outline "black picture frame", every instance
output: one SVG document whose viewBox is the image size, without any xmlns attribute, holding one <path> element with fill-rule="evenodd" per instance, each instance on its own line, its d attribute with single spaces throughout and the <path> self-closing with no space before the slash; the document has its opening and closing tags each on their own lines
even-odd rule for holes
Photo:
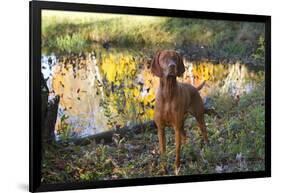
<svg viewBox="0 0 281 193">
<path fill-rule="evenodd" d="M 242 14 L 222 13 L 193 11 L 177 10 L 134 7 L 100 5 L 56 2 L 38 1 L 31 1 L 29 3 L 30 19 L 30 57 L 30 73 L 29 82 L 30 90 L 29 105 L 30 109 L 29 114 L 30 131 L 29 156 L 29 192 L 46 191 L 73 190 L 78 189 L 102 188 L 145 185 L 174 183 L 207 181 L 252 178 L 271 177 L 271 17 L 263 15 L 252 15 Z M 60 184 L 41 184 L 40 180 L 41 178 L 41 135 L 40 126 L 41 122 L 40 111 L 41 102 L 40 92 L 41 48 L 41 9 L 54 10 L 63 10 L 87 12 L 112 13 L 116 13 L 138 15 L 163 16 L 180 17 L 193 18 L 226 20 L 235 21 L 261 22 L 265 23 L 265 98 L 265 124 L 266 128 L 265 139 L 265 171 L 231 173 L 209 174 L 186 176 L 157 177 L 153 178 L 126 179 L 118 180 L 112 180 L 89 182 L 66 183 Z"/>
</svg>

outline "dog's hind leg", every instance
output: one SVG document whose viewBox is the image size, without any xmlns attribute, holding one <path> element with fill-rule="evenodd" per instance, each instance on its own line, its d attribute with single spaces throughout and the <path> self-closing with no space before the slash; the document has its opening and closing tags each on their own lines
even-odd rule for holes
<svg viewBox="0 0 281 193">
<path fill-rule="evenodd" d="M 182 144 L 187 144 L 187 134 L 184 129 L 183 127 L 181 130 L 181 140 Z"/>
<path fill-rule="evenodd" d="M 198 123 L 200 129 L 204 140 L 207 144 L 208 142 L 208 138 L 207 133 L 206 126 L 204 118 L 204 114 L 199 114 L 201 115 L 196 116 L 196 119 Z"/>
</svg>

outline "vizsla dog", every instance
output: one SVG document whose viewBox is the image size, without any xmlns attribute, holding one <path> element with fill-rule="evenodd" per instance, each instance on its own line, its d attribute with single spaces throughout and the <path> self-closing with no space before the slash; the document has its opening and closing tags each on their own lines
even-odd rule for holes
<svg viewBox="0 0 281 193">
<path fill-rule="evenodd" d="M 186 135 L 184 131 L 184 121 L 188 113 L 195 117 L 197 121 L 205 142 L 208 142 L 206 127 L 204 119 L 204 115 L 205 111 L 204 107 L 203 102 L 198 91 L 204 86 L 205 80 L 201 85 L 196 88 L 191 85 L 177 82 L 176 78 L 182 75 L 185 70 L 183 62 L 181 57 L 176 51 L 168 50 L 164 50 L 156 53 L 152 62 L 151 66 L 151 70 L 153 74 L 160 78 L 160 87 L 157 89 L 154 119 L 158 130 L 158 135 L 160 148 L 160 152 L 161 156 L 165 155 L 166 147 L 165 127 L 170 126 L 174 128 L 175 132 L 176 153 L 175 166 L 175 170 L 177 175 L 180 165 L 180 155 L 181 143 L 186 140 Z"/>
</svg>

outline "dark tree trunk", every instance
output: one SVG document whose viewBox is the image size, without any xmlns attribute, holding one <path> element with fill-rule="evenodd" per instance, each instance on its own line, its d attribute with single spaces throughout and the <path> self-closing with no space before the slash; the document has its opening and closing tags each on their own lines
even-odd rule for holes
<svg viewBox="0 0 281 193">
<path fill-rule="evenodd" d="M 108 131 L 97 134 L 90 136 L 82 138 L 72 139 L 69 140 L 68 143 L 73 143 L 76 145 L 86 145 L 94 141 L 96 142 L 94 143 L 100 143 L 107 144 L 112 142 L 113 140 L 114 135 L 119 135 L 119 137 L 129 136 L 130 137 L 134 137 L 134 134 L 138 134 L 145 131 L 146 130 L 155 130 L 156 133 L 156 126 L 154 122 L 155 121 L 149 121 L 141 124 L 137 124 L 130 127 L 126 127 L 115 130 Z"/>
<path fill-rule="evenodd" d="M 49 94 L 49 90 L 44 79 L 42 73 L 41 75 L 41 127 L 42 137 L 42 141 L 46 142 L 47 141 L 51 141 L 55 140 L 55 135 L 54 131 L 57 117 L 58 107 L 60 99 L 59 96 L 55 96 L 52 100 L 49 101 L 48 98 Z"/>
</svg>

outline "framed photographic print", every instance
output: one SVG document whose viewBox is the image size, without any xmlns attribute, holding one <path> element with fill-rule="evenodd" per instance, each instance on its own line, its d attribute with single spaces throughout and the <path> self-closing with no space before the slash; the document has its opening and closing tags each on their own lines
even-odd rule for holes
<svg viewBox="0 0 281 193">
<path fill-rule="evenodd" d="M 31 1 L 30 7 L 30 192 L 45 191 L 129 186 L 155 184 L 266 177 L 271 177 L 271 125 L 270 121 L 271 105 L 271 16 L 222 13 L 148 8 L 112 6 L 40 1 Z"/>
</svg>

